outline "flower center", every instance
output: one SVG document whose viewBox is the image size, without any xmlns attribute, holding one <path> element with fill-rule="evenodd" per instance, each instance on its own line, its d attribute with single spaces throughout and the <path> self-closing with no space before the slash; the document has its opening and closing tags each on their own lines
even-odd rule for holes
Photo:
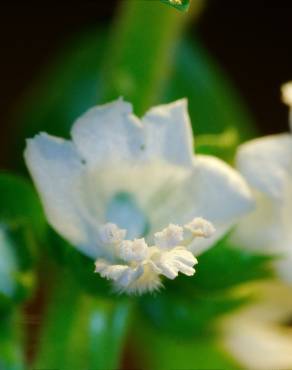
<svg viewBox="0 0 292 370">
<path fill-rule="evenodd" d="M 149 229 L 149 223 L 148 219 L 142 209 L 140 208 L 132 194 L 125 192 L 119 192 L 114 195 L 107 205 L 106 214 L 106 220 L 117 225 L 121 228 L 127 230 L 127 238 L 130 239 L 138 238 L 146 235 Z"/>
</svg>

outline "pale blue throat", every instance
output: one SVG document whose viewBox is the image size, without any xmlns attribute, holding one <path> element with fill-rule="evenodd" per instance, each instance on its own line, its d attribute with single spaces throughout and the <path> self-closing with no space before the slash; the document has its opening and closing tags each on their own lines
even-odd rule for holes
<svg viewBox="0 0 292 370">
<path fill-rule="evenodd" d="M 143 211 L 139 206 L 134 196 L 127 192 L 118 192 L 112 197 L 107 206 L 106 213 L 106 221 L 115 224 L 121 228 L 127 230 L 126 238 L 131 239 L 145 237 L 149 230 L 149 221 L 147 217 Z"/>
</svg>

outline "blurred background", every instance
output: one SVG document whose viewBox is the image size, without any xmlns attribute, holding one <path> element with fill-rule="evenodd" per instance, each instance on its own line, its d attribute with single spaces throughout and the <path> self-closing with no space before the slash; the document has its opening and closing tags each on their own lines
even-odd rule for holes
<svg viewBox="0 0 292 370">
<path fill-rule="evenodd" d="M 203 44 L 227 74 L 233 85 L 237 88 L 252 114 L 263 135 L 287 130 L 287 110 L 280 102 L 279 93 L 279 85 L 292 78 L 292 45 L 291 41 L 292 29 L 291 15 L 292 2 L 280 0 L 271 2 L 238 0 L 209 0 L 198 22 L 190 25 L 190 34 L 198 34 Z M 99 25 L 107 25 L 112 19 L 116 8 L 122 0 L 93 1 L 87 0 L 62 3 L 26 1 L 24 4 L 18 1 L 4 2 L 1 6 L 0 21 L 0 40 L 2 52 L 0 62 L 0 78 L 2 87 L 0 91 L 0 129 L 1 167 L 8 168 L 9 164 L 7 147 L 16 128 L 12 118 L 14 109 L 43 71 L 70 40 L 79 33 Z"/>
</svg>

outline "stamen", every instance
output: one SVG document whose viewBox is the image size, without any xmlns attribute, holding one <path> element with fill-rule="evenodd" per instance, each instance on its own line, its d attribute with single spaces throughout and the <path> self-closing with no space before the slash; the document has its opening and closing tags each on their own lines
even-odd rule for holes
<svg viewBox="0 0 292 370">
<path fill-rule="evenodd" d="M 115 244 L 119 243 L 125 238 L 126 234 L 126 230 L 122 229 L 121 229 L 115 224 L 111 223 L 107 223 L 102 226 L 101 226 L 99 230 L 99 234 L 101 241 L 105 244 Z"/>
<path fill-rule="evenodd" d="M 127 262 L 140 262 L 146 259 L 146 258 L 148 254 L 148 246 L 146 243 L 144 238 L 141 239 L 127 240 L 122 241 L 120 245 L 119 254 L 122 259 Z"/>
<path fill-rule="evenodd" d="M 195 218 L 189 223 L 185 225 L 184 224 L 184 228 L 190 231 L 194 237 L 201 237 L 208 238 L 212 236 L 215 232 L 216 231 L 213 225 L 208 221 L 203 218 L 199 217 L 198 217 L 196 218 Z"/>
<path fill-rule="evenodd" d="M 180 226 L 174 224 L 170 224 L 170 225 L 161 231 L 154 234 L 155 240 L 155 244 L 159 247 L 164 249 L 171 248 L 178 246 L 183 240 L 183 228 Z"/>
</svg>

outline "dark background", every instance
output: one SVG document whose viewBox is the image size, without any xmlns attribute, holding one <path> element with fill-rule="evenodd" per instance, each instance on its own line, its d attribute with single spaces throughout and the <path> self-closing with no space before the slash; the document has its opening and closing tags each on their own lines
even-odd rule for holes
<svg viewBox="0 0 292 370">
<path fill-rule="evenodd" d="M 276 0 L 272 2 L 257 0 L 210 0 L 196 28 L 204 44 L 210 53 L 227 73 L 233 83 L 238 89 L 254 116 L 262 134 L 266 134 L 288 130 L 287 109 L 281 102 L 279 88 L 282 83 L 292 78 L 292 0 L 287 2 Z M 50 2 L 12 2 L 1 5 L 0 20 L 0 43 L 1 47 L 0 70 L 1 87 L 0 92 L 0 145 L 9 140 L 9 117 L 15 106 L 30 85 L 70 36 L 97 23 L 107 23 L 111 20 L 115 7 L 120 0 L 107 0 L 83 1 L 59 4 Z M 194 31 L 193 25 L 190 32 Z"/>
</svg>

